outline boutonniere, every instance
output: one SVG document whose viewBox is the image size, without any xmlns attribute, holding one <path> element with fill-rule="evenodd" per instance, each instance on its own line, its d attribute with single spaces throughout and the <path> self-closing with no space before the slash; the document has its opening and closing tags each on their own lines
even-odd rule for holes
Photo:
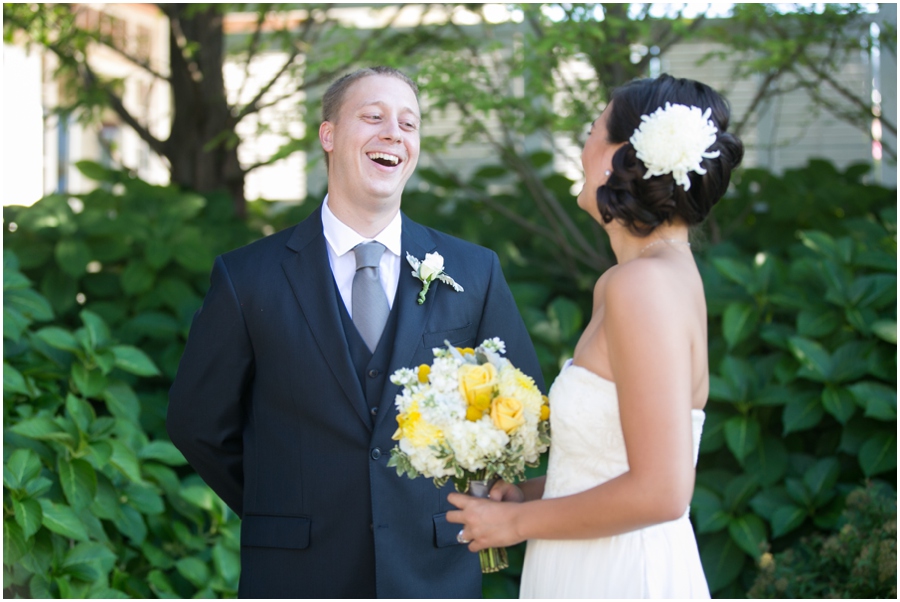
<svg viewBox="0 0 900 602">
<path fill-rule="evenodd" d="M 406 258 L 413 269 L 412 275 L 420 280 L 423 285 L 418 297 L 418 304 L 423 304 L 431 283 L 436 279 L 450 286 L 457 292 L 463 292 L 464 289 L 443 271 L 444 267 L 444 260 L 440 253 L 426 253 L 424 261 L 419 260 L 407 252 Z"/>
</svg>

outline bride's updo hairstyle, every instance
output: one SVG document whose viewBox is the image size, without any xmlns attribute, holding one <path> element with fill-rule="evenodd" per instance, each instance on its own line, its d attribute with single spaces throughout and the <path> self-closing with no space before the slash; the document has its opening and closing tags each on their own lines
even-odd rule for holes
<svg viewBox="0 0 900 602">
<path fill-rule="evenodd" d="M 598 211 L 606 224 L 617 219 L 636 235 L 647 236 L 660 224 L 681 218 L 690 226 L 701 223 L 728 188 L 732 170 L 739 165 L 743 157 L 743 144 L 737 137 L 727 132 L 730 116 L 729 102 L 709 86 L 693 80 L 677 78 L 664 74 L 656 78 L 635 80 L 614 90 L 611 97 L 612 108 L 606 122 L 609 140 L 611 144 L 626 143 L 613 156 L 611 174 L 606 183 L 597 190 Z M 700 164 L 707 174 L 689 172 L 690 186 L 688 190 L 676 182 L 672 172 L 643 179 L 648 169 L 636 155 L 636 150 L 629 140 L 642 123 L 641 115 L 650 115 L 667 104 L 698 107 L 702 112 L 711 109 L 710 119 L 717 129 L 714 142 L 707 150 L 712 154 L 719 150 L 717 158 L 703 158 Z"/>
</svg>

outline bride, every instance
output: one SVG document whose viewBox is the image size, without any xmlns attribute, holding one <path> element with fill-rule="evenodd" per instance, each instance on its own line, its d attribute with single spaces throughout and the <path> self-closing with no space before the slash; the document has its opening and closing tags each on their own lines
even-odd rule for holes
<svg viewBox="0 0 900 602">
<path fill-rule="evenodd" d="M 592 316 L 570 361 L 550 388 L 552 442 L 547 475 L 515 486 L 502 481 L 493 487 L 489 501 L 452 493 L 448 500 L 459 509 L 448 513 L 447 520 L 463 525 L 458 538 L 474 552 L 485 548 L 509 546 L 528 539 L 521 589 L 522 598 L 603 597 L 710 597 L 687 511 L 693 493 L 697 455 L 709 387 L 706 307 L 702 281 L 690 250 L 689 228 L 702 222 L 727 189 L 731 172 L 743 158 L 742 142 L 727 132 L 730 111 L 727 102 L 710 87 L 695 81 L 664 76 L 638 80 L 617 89 L 593 126 L 581 156 L 586 180 L 577 204 L 603 226 L 618 261 L 595 284 Z"/>
</svg>

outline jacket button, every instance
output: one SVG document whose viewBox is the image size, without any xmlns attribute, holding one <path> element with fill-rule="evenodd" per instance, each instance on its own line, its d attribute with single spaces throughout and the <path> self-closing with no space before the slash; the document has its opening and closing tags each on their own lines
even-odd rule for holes
<svg viewBox="0 0 900 602">
<path fill-rule="evenodd" d="M 370 408 L 370 413 L 372 416 L 376 416 L 379 408 L 377 406 Z"/>
<path fill-rule="evenodd" d="M 373 460 L 377 460 L 381 458 L 382 453 L 380 449 L 381 448 L 375 447 L 377 448 L 372 449 L 370 455 Z"/>
<path fill-rule="evenodd" d="M 378 376 L 379 372 L 377 369 L 372 369 L 368 371 L 368 376 L 371 378 L 375 378 Z"/>
</svg>

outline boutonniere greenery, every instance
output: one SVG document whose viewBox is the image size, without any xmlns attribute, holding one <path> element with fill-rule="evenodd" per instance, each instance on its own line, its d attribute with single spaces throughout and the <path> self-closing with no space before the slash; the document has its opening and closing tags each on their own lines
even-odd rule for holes
<svg viewBox="0 0 900 602">
<path fill-rule="evenodd" d="M 444 272 L 444 260 L 440 253 L 426 253 L 424 261 L 420 260 L 408 253 L 406 254 L 406 258 L 411 267 L 413 268 L 412 275 L 422 282 L 422 289 L 418 296 L 418 304 L 423 304 L 431 283 L 436 279 L 450 286 L 457 292 L 463 292 L 463 288 Z"/>
</svg>

